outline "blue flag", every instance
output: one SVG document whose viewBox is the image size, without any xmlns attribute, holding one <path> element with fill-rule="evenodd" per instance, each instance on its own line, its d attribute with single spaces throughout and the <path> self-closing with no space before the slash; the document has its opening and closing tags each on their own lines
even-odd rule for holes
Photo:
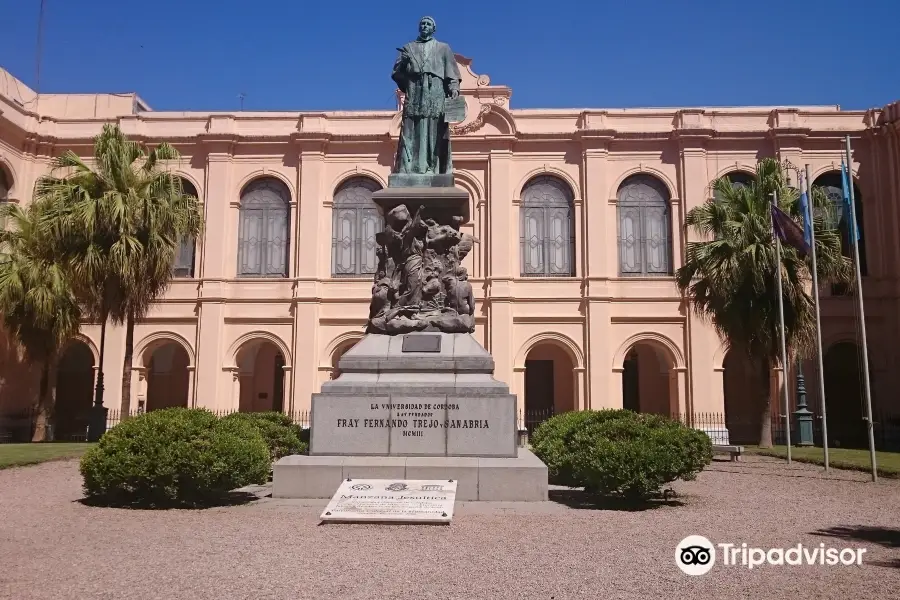
<svg viewBox="0 0 900 600">
<path fill-rule="evenodd" d="M 771 203 L 771 212 L 773 228 L 775 235 L 784 243 L 796 249 L 801 256 L 807 256 L 810 251 L 810 247 L 805 241 L 803 231 L 799 225 L 786 213 L 779 208 L 775 203 Z"/>
<path fill-rule="evenodd" d="M 810 208 L 807 192 L 804 190 L 801 177 L 801 188 L 800 205 L 804 226 L 804 240 L 807 246 L 811 248 L 813 243 L 813 227 L 812 212 Z"/>
<path fill-rule="evenodd" d="M 860 238 L 858 228 L 857 229 L 852 209 L 850 199 L 850 190 L 848 182 L 848 168 L 842 160 L 841 166 L 843 201 L 843 205 L 848 225 L 849 236 L 854 236 L 857 242 Z M 854 237 L 850 237 L 851 241 Z"/>
</svg>

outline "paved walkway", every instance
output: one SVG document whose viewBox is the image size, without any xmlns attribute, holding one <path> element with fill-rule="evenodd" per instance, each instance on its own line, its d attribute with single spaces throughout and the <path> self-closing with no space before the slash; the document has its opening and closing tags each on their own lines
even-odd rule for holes
<svg viewBox="0 0 900 600">
<path fill-rule="evenodd" d="M 74 460 L 0 472 L 0 599 L 129 599 L 338 598 L 347 600 L 388 598 L 449 599 L 702 598 L 896 598 L 900 589 L 900 481 L 867 482 L 866 474 L 837 470 L 826 476 L 819 467 L 797 464 L 788 467 L 776 458 L 748 457 L 743 463 L 715 462 L 696 481 L 676 483 L 678 498 L 669 505 L 641 511 L 588 507 L 580 493 L 555 489 L 550 503 L 459 503 L 451 526 L 319 525 L 317 517 L 326 502 L 264 499 L 241 506 L 194 511 L 145 511 L 92 508 L 81 504 L 80 478 Z M 717 563 L 711 572 L 701 577 L 687 577 L 674 565 L 675 546 L 690 534 L 704 535 L 715 543 L 727 542 L 765 548 L 797 546 L 866 547 L 863 566 L 764 566 L 751 570 Z"/>
</svg>

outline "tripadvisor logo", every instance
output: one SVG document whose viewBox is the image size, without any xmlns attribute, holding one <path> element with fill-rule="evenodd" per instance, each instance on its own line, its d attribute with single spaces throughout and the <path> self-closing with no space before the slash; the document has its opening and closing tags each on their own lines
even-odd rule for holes
<svg viewBox="0 0 900 600">
<path fill-rule="evenodd" d="M 767 549 L 751 547 L 746 544 L 720 543 L 715 545 L 704 536 L 692 535 L 683 539 L 675 549 L 675 564 L 687 575 L 695 576 L 707 574 L 714 567 L 718 548 L 721 554 L 721 561 L 724 566 L 741 566 L 751 570 L 765 564 L 777 566 L 786 565 L 861 566 L 865 548 L 841 548 L 827 547 L 822 542 L 817 546 L 806 546 L 799 544 L 786 548 L 771 548 Z"/>
<path fill-rule="evenodd" d="M 707 538 L 697 535 L 692 535 L 685 538 L 678 544 L 675 554 L 675 561 L 678 566 L 685 574 L 694 576 L 706 574 L 711 570 L 714 564 L 716 552 L 714 546 Z"/>
</svg>

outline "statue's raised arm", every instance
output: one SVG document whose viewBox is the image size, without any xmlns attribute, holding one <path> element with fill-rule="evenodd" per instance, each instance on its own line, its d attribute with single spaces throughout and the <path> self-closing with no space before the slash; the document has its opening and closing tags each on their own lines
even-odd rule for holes
<svg viewBox="0 0 900 600">
<path fill-rule="evenodd" d="M 398 48 L 399 54 L 394 64 L 391 77 L 397 85 L 399 90 L 405 93 L 409 82 L 410 77 L 414 71 L 409 53 L 405 48 Z"/>
</svg>

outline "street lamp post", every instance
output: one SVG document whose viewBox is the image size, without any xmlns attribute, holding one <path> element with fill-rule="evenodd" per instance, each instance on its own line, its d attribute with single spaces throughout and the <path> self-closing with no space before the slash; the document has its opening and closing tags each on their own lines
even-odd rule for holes
<svg viewBox="0 0 900 600">
<path fill-rule="evenodd" d="M 798 355 L 796 366 L 797 370 L 796 379 L 797 408 L 794 412 L 794 421 L 797 425 L 797 429 L 796 442 L 798 446 L 813 446 L 814 442 L 813 427 L 813 414 L 807 407 L 805 380 L 802 370 L 802 362 Z"/>
<path fill-rule="evenodd" d="M 101 323 L 101 333 L 99 359 L 99 367 L 95 391 L 94 403 L 89 412 L 88 431 L 87 437 L 89 442 L 94 442 L 98 441 L 106 431 L 107 423 L 108 409 L 103 405 L 104 387 L 104 374 L 103 369 L 104 365 L 105 347 L 106 320 Z"/>
</svg>

